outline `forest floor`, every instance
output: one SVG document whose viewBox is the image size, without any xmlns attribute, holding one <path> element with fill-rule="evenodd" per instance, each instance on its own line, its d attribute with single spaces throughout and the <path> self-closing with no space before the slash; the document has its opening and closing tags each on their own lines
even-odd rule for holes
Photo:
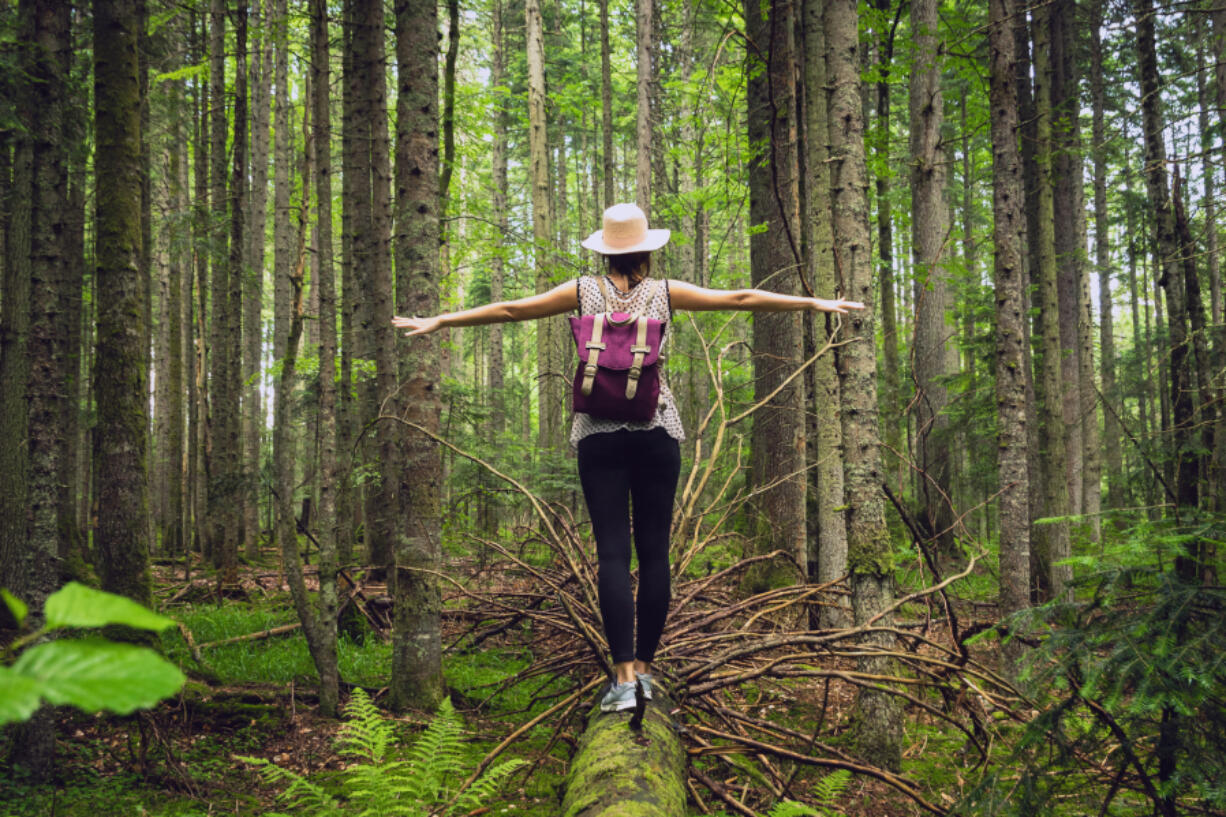
<svg viewBox="0 0 1226 817">
<path fill-rule="evenodd" d="M 207 669 L 194 662 L 183 636 L 172 630 L 163 638 L 166 653 L 183 666 L 191 679 L 178 697 L 132 717 L 90 716 L 63 709 L 59 714 L 56 780 L 35 786 L 0 767 L 0 815 L 7 817 L 129 815 L 253 815 L 292 810 L 275 798 L 285 785 L 269 786 L 240 755 L 264 758 L 336 790 L 348 761 L 337 754 L 334 744 L 341 722 L 316 715 L 315 673 L 300 630 L 213 646 L 213 642 L 254 634 L 297 621 L 275 564 L 246 567 L 238 597 L 219 600 L 204 577 L 185 584 L 181 566 L 158 566 L 156 576 L 162 610 L 182 624 L 205 658 Z M 467 768 L 471 768 L 507 734 L 549 706 L 552 680 L 545 678 L 509 683 L 531 661 L 520 643 L 494 637 L 472 650 L 452 649 L 445 654 L 444 668 L 453 703 L 466 722 Z M 588 707 L 571 708 L 565 725 L 546 720 L 527 733 L 500 758 L 517 757 L 527 762 L 501 786 L 499 798 L 470 814 L 557 815 L 566 766 Z M 826 724 L 847 724 L 853 700 L 848 688 L 806 681 L 792 686 L 787 697 L 762 697 L 745 708 L 785 723 L 818 710 Z M 390 667 L 390 645 L 367 625 L 340 644 L 342 678 L 369 691 L 378 700 Z M 959 744 L 937 726 L 927 729 L 912 722 L 903 756 L 914 777 L 920 760 L 929 770 L 922 777 L 948 778 L 951 789 L 960 789 L 959 768 L 949 755 Z M 878 781 L 856 776 L 849 784 L 830 813 L 900 817 L 923 813 L 912 801 Z M 455 598 L 444 617 L 444 646 L 460 641 L 471 626 Z M 393 719 L 398 737 L 408 745 L 429 721 L 432 713 L 409 713 Z M 745 773 L 720 781 L 741 798 L 762 786 L 747 765 Z M 822 774 L 803 768 L 793 772 L 794 792 L 804 793 Z M 366 584 L 363 592 L 375 614 L 383 588 Z M 691 801 L 692 814 L 718 813 L 718 803 L 707 802 L 705 813 Z"/>
</svg>

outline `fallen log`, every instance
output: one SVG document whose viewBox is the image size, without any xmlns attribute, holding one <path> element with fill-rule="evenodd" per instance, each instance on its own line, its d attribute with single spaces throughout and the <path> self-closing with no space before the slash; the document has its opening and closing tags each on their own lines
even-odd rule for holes
<svg viewBox="0 0 1226 817">
<path fill-rule="evenodd" d="M 209 649 L 225 645 L 268 638 L 293 632 L 302 627 L 300 621 L 263 630 L 206 643 L 199 645 L 199 650 Z"/>
<path fill-rule="evenodd" d="M 671 701 L 657 688 L 653 700 L 646 706 L 639 731 L 631 728 L 635 710 L 602 714 L 596 706 L 581 737 L 566 780 L 562 811 L 563 817 L 683 817 L 686 813 L 686 753 L 669 713 L 673 707 Z"/>
</svg>

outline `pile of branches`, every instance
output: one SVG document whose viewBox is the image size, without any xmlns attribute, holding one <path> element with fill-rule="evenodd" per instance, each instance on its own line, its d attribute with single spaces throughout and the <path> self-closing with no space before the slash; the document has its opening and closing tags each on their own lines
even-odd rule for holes
<svg viewBox="0 0 1226 817">
<path fill-rule="evenodd" d="M 926 790 L 922 783 L 858 757 L 847 738 L 856 696 L 865 690 L 897 696 L 908 721 L 938 724 L 944 733 L 963 736 L 956 763 L 968 776 L 986 763 L 1002 724 L 1024 720 L 1030 709 L 1010 683 L 968 649 L 967 637 L 991 624 L 962 628 L 946 588 L 975 570 L 975 558 L 960 573 L 899 599 L 869 622 L 814 628 L 810 621 L 850 620 L 849 592 L 843 580 L 823 585 L 805 584 L 795 563 L 798 584 L 745 595 L 743 577 L 770 560 L 791 558 L 782 551 L 751 556 L 716 570 L 709 549 L 718 542 L 725 554 L 738 535 L 725 528 L 749 497 L 735 492 L 736 480 L 714 467 L 731 424 L 740 417 L 720 420 L 708 455 L 700 449 L 682 490 L 672 538 L 673 596 L 668 622 L 652 670 L 677 704 L 673 715 L 691 756 L 688 792 L 703 814 L 722 811 L 754 816 L 780 798 L 804 800 L 802 769 L 843 769 L 881 782 L 932 814 L 945 814 L 956 798 Z M 573 742 L 595 692 L 612 674 L 600 621 L 594 548 L 586 529 L 565 505 L 546 502 L 516 480 L 415 424 L 414 428 L 482 466 L 512 486 L 532 508 L 536 523 L 513 543 L 473 535 L 473 541 L 492 555 L 481 574 L 499 577 L 497 583 L 438 573 L 446 593 L 470 623 L 447 647 L 470 651 L 488 643 L 519 644 L 534 657 L 531 664 L 490 691 L 490 699 L 512 685 L 535 681 L 541 690 L 528 707 L 535 714 L 501 742 L 473 772 L 474 779 L 498 756 L 541 723 L 554 726 L 530 771 L 538 767 L 559 741 Z M 889 659 L 889 674 L 859 670 L 872 657 Z"/>
</svg>

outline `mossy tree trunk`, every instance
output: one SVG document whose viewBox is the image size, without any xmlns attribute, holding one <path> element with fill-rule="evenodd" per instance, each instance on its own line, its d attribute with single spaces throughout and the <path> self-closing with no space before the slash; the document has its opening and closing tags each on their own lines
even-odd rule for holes
<svg viewBox="0 0 1226 817">
<path fill-rule="evenodd" d="M 828 80 L 831 88 L 829 119 L 831 144 L 832 204 L 836 269 L 842 270 L 844 295 L 865 304 L 865 309 L 847 316 L 848 336 L 862 339 L 841 348 L 839 358 L 847 515 L 848 565 L 854 622 L 862 625 L 893 604 L 893 564 L 891 543 L 884 516 L 874 342 L 876 313 L 870 254 L 866 158 L 865 154 L 857 9 L 854 0 L 830 0 L 825 8 Z M 865 760 L 888 769 L 900 768 L 902 746 L 901 709 L 894 697 L 887 692 L 862 690 L 857 702 L 856 749 Z M 860 671 L 880 675 L 892 672 L 890 660 L 868 654 L 859 660 Z M 881 633 L 870 637 L 877 646 L 889 648 L 894 637 Z M 878 620 L 878 626 L 889 627 L 893 619 L 887 615 Z"/>
<path fill-rule="evenodd" d="M 683 817 L 686 813 L 686 752 L 667 714 L 671 707 L 666 698 L 657 691 L 655 700 L 647 706 L 640 733 L 629 729 L 632 711 L 609 713 L 593 712 L 570 764 L 562 806 L 562 817 Z"/>
</svg>

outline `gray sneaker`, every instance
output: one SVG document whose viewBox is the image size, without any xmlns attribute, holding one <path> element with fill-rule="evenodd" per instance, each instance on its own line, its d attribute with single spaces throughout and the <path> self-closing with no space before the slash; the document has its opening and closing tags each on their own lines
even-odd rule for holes
<svg viewBox="0 0 1226 817">
<path fill-rule="evenodd" d="M 636 673 L 636 679 L 642 684 L 644 696 L 646 700 L 652 700 L 653 696 L 653 685 L 654 681 L 652 675 L 648 673 Z"/>
<path fill-rule="evenodd" d="M 636 686 L 634 682 L 610 683 L 600 703 L 601 712 L 615 712 L 635 708 L 636 704 L 635 691 Z"/>
</svg>

